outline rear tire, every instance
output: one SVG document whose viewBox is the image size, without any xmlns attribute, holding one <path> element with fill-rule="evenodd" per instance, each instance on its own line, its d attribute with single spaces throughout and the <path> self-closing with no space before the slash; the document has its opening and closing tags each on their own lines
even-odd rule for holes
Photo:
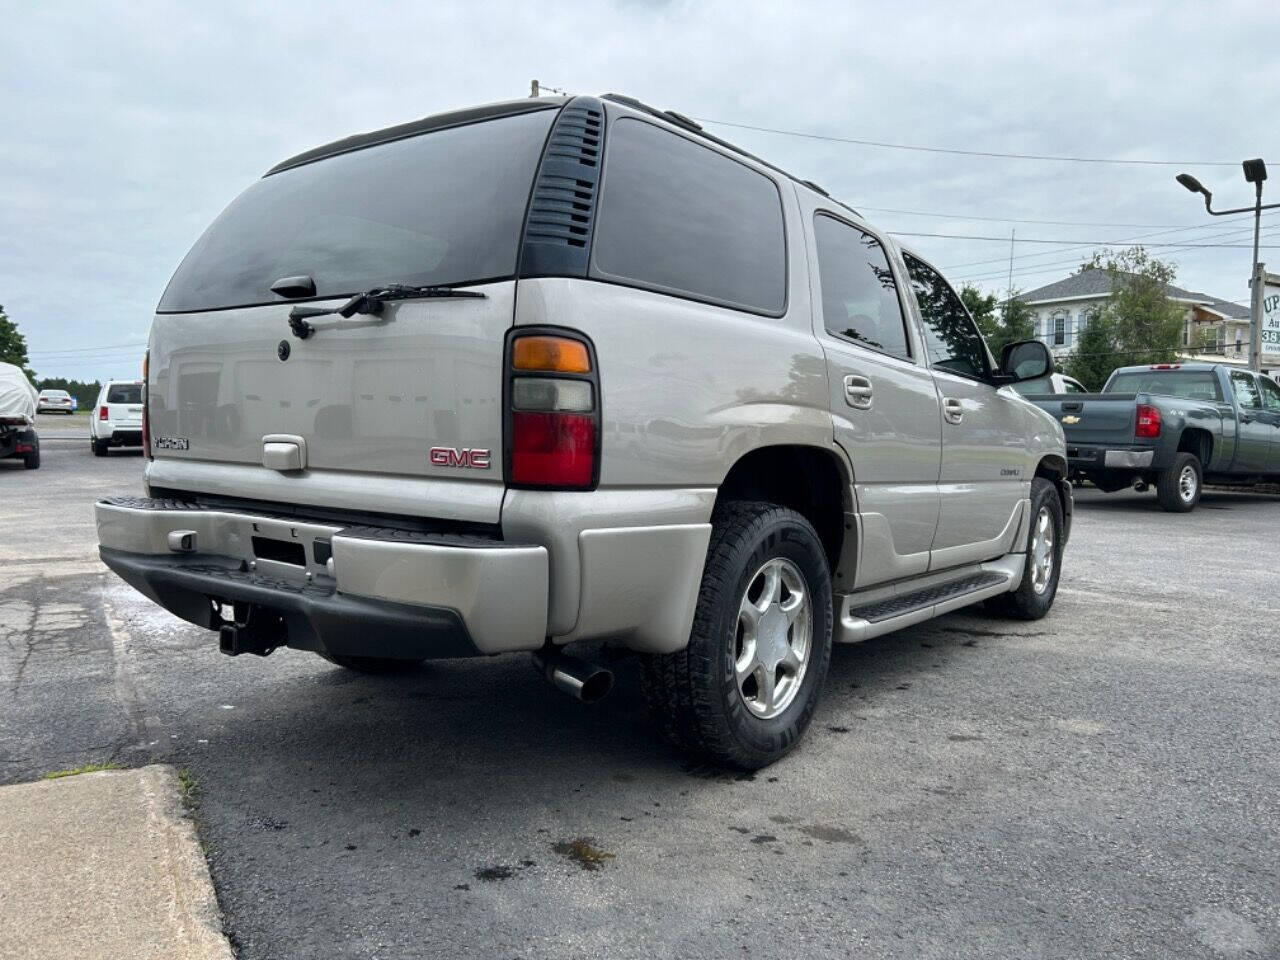
<svg viewBox="0 0 1280 960">
<path fill-rule="evenodd" d="M 323 654 L 322 652 L 321 657 L 332 664 L 361 673 L 379 675 L 390 675 L 410 673 L 420 668 L 425 659 L 395 659 Z"/>
<path fill-rule="evenodd" d="M 108 448 L 107 442 L 103 440 L 93 439 L 91 443 L 92 450 L 94 455 L 100 457 L 107 456 Z"/>
<path fill-rule="evenodd" d="M 1199 460 L 1193 453 L 1183 452 L 1175 455 L 1174 459 L 1170 465 L 1161 471 L 1157 479 L 1157 499 L 1163 509 L 1170 512 L 1190 512 L 1198 504 L 1203 486 L 1203 470 Z"/>
<path fill-rule="evenodd" d="M 1064 523 L 1060 496 L 1055 483 L 1041 476 L 1032 480 L 1030 522 L 1022 579 L 1017 590 L 988 600 L 987 607 L 998 614 L 1016 619 L 1037 620 L 1045 616 L 1052 606 L 1060 578 Z"/>
<path fill-rule="evenodd" d="M 642 656 L 642 683 L 653 717 L 665 737 L 686 751 L 720 766 L 757 770 L 781 758 L 801 739 L 816 709 L 831 657 L 833 609 L 830 574 L 823 545 L 809 521 L 796 511 L 762 502 L 729 502 L 716 510 L 689 645 L 676 653 Z"/>
<path fill-rule="evenodd" d="M 25 469 L 31 470 L 38 469 L 41 463 L 40 453 L 38 449 L 30 454 L 26 454 L 23 459 Z"/>
</svg>

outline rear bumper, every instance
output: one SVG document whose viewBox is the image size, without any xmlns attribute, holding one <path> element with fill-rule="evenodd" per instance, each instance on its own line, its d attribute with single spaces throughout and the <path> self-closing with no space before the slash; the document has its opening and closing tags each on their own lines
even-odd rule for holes
<svg viewBox="0 0 1280 960">
<path fill-rule="evenodd" d="M 1154 461 L 1156 451 L 1151 447 L 1128 447 L 1100 444 L 1068 444 L 1068 461 L 1072 472 L 1087 472 L 1091 470 L 1132 470 L 1139 471 L 1151 469 Z"/>
<path fill-rule="evenodd" d="M 109 444 L 117 446 L 142 446 L 142 433 L 140 424 L 124 426 L 112 427 L 107 430 L 100 430 L 97 439 L 105 440 Z"/>
<path fill-rule="evenodd" d="M 449 657 L 539 649 L 547 633 L 548 562 L 546 548 L 479 537 L 417 533 L 382 528 L 348 527 L 144 498 L 116 498 L 95 505 L 101 557 L 110 568 L 145 595 L 187 621 L 215 630 L 224 622 L 214 603 L 257 607 L 282 617 L 291 647 L 343 655 L 379 657 Z"/>
</svg>

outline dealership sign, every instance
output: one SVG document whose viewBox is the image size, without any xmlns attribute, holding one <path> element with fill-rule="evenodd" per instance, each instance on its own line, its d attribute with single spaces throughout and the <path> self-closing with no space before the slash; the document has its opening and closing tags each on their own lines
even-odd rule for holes
<svg viewBox="0 0 1280 960">
<path fill-rule="evenodd" d="M 1263 299 L 1261 341 L 1261 354 L 1280 355 L 1280 276 L 1267 273 L 1263 289 Z"/>
</svg>

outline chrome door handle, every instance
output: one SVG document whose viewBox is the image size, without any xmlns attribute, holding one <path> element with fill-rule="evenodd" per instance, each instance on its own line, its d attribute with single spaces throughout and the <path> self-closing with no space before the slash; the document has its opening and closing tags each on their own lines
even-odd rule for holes
<svg viewBox="0 0 1280 960">
<path fill-rule="evenodd" d="M 847 403 L 854 408 L 866 410 L 872 408 L 873 394 L 872 382 L 867 378 L 848 374 L 844 379 L 845 394 Z"/>
<path fill-rule="evenodd" d="M 958 424 L 962 422 L 963 416 L 963 406 L 960 400 L 953 398 L 944 398 L 943 403 L 943 413 L 944 417 L 949 423 Z"/>
</svg>

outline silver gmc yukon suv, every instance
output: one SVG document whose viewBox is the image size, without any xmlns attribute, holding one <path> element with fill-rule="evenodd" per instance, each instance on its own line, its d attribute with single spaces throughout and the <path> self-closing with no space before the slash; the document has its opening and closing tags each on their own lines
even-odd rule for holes
<svg viewBox="0 0 1280 960">
<path fill-rule="evenodd" d="M 614 95 L 506 102 L 445 114 L 325 145 L 280 163 L 233 201 L 193 246 L 164 293 L 151 329 L 145 375 L 145 497 L 104 500 L 96 506 L 102 560 L 131 585 L 181 618 L 219 633 L 220 649 L 232 655 L 293 647 L 360 671 L 389 670 L 426 659 L 531 651 L 552 683 L 589 701 L 609 690 L 610 673 L 563 651 L 575 641 L 608 640 L 637 652 L 655 721 L 676 744 L 717 763 L 755 769 L 780 757 L 800 738 L 816 708 L 834 642 L 858 642 L 979 601 L 1008 616 L 1040 618 L 1053 602 L 1072 508 L 1062 428 L 1009 385 L 1053 372 L 1043 344 L 1013 344 L 997 366 L 960 300 L 938 271 L 818 188 L 707 134 L 685 117 Z"/>
</svg>

